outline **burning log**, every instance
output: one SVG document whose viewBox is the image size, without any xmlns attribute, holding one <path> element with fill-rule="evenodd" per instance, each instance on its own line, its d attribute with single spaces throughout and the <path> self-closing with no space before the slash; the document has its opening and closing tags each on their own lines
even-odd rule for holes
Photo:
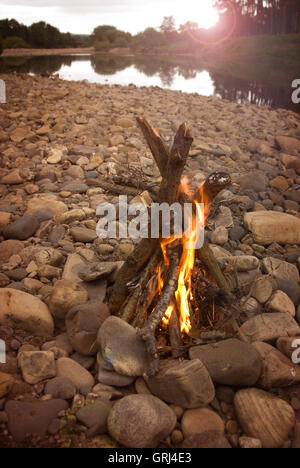
<svg viewBox="0 0 300 468">
<path fill-rule="evenodd" d="M 176 303 L 170 305 L 174 308 L 171 312 L 168 325 L 171 348 L 172 357 L 175 358 L 182 356 L 182 338 L 179 319 L 178 309 Z"/>
<path fill-rule="evenodd" d="M 190 238 L 184 233 L 180 243 L 173 235 L 167 239 L 146 238 L 141 240 L 119 271 L 109 299 L 109 306 L 112 314 L 119 314 L 125 320 L 139 328 L 138 334 L 145 342 L 151 361 L 149 374 L 153 375 L 159 371 L 159 355 L 156 344 L 155 333 L 160 323 L 168 317 L 169 335 L 170 341 L 174 348 L 172 356 L 180 356 L 182 346 L 181 333 L 188 333 L 191 327 L 190 314 L 191 275 L 195 259 L 195 250 L 191 248 L 189 242 L 197 237 L 199 229 L 204 229 L 205 221 L 209 213 L 211 203 L 217 194 L 231 183 L 230 176 L 225 173 L 214 173 L 207 177 L 204 183 L 196 193 L 192 195 L 193 211 L 200 214 L 200 222 L 194 215 L 191 222 L 192 234 Z M 191 199 L 188 195 L 182 175 L 193 139 L 189 129 L 185 123 L 180 126 L 175 136 L 173 146 L 169 149 L 158 131 L 154 128 L 144 119 L 138 117 L 137 122 L 147 142 L 161 174 L 162 178 L 158 193 L 158 202 L 171 204 L 178 201 L 183 205 L 187 202 L 191 204 Z M 197 250 L 197 256 L 208 271 L 227 302 L 231 302 L 235 299 L 220 268 L 207 242 L 205 240 L 203 246 Z M 237 329 L 234 316 L 232 328 Z M 200 210 L 199 203 L 204 203 L 204 209 Z M 178 319 L 177 306 L 180 315 Z"/>
<path fill-rule="evenodd" d="M 178 248 L 171 252 L 169 268 L 161 295 L 155 308 L 146 322 L 138 332 L 138 336 L 142 338 L 145 342 L 147 350 L 151 358 L 151 363 L 148 371 L 148 375 L 155 375 L 159 370 L 159 357 L 156 345 L 155 334 L 156 328 L 163 318 L 169 306 L 173 308 L 172 304 L 177 286 L 177 282 L 179 270 L 179 266 L 180 258 Z"/>
</svg>

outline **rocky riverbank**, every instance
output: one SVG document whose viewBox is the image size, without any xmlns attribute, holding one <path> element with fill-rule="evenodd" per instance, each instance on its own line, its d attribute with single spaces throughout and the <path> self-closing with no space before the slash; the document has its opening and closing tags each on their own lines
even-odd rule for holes
<svg viewBox="0 0 300 468">
<path fill-rule="evenodd" d="M 4 57 L 30 56 L 34 56 L 57 55 L 61 55 L 84 54 L 91 54 L 95 53 L 94 47 L 87 47 L 85 48 L 75 48 L 53 49 L 31 49 L 27 48 L 19 49 L 4 49 L 2 55 Z"/>
<path fill-rule="evenodd" d="M 239 105 L 228 101 L 156 88 L 108 86 L 13 74 L 0 77 L 6 81 L 7 103 L 0 106 L 0 337 L 6 344 L 6 363 L 0 364 L 0 446 L 159 447 L 300 447 L 300 366 L 292 361 L 294 340 L 300 339 L 300 204 L 300 117 L 290 111 Z M 96 207 L 104 201 L 117 203 L 119 194 L 130 194 L 129 199 L 149 203 L 153 184 L 159 184 L 159 174 L 135 121 L 136 116 L 144 116 L 170 141 L 182 120 L 189 123 L 194 140 L 186 174 L 198 185 L 211 170 L 229 171 L 233 185 L 218 196 L 207 225 L 207 235 L 221 268 L 228 272 L 241 303 L 240 326 L 249 343 L 242 343 L 234 337 L 217 344 L 193 347 L 180 363 L 165 359 L 158 377 L 144 378 L 147 360 L 143 343 L 136 338 L 135 329 L 116 317 L 111 317 L 105 302 L 107 288 L 113 283 L 115 272 L 133 249 L 135 241 L 128 239 L 98 239 L 96 232 Z"/>
</svg>

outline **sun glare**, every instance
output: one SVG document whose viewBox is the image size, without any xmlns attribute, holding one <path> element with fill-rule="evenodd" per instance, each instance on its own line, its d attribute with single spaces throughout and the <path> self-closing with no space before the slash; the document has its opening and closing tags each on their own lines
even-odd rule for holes
<svg viewBox="0 0 300 468">
<path fill-rule="evenodd" d="M 199 28 L 204 28 L 208 29 L 215 25 L 218 21 L 219 17 L 217 9 L 213 7 L 213 0 L 186 0 L 183 2 L 178 3 L 176 10 L 175 18 L 178 25 L 186 23 L 187 21 L 194 22 L 198 24 Z"/>
</svg>

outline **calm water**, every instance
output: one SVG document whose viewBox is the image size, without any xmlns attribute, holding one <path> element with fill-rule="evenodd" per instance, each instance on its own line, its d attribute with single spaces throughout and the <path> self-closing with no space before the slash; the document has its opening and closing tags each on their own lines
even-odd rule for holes
<svg viewBox="0 0 300 468">
<path fill-rule="evenodd" d="M 235 76 L 233 70 L 228 74 L 214 70 L 210 70 L 203 66 L 199 60 L 193 57 L 136 56 L 90 55 L 71 55 L 65 56 L 15 57 L 0 58 L 0 73 L 16 72 L 34 74 L 47 74 L 58 73 L 62 79 L 71 80 L 86 80 L 97 83 L 126 85 L 133 84 L 137 86 L 157 86 L 190 93 L 196 93 L 207 96 L 216 95 L 223 98 L 240 103 L 251 103 L 259 105 L 268 105 L 274 108 L 280 107 L 300 112 L 299 105 L 291 103 L 291 88 L 285 84 L 291 83 L 291 78 L 287 76 L 283 86 L 265 82 L 258 76 L 251 80 L 246 79 Z"/>
</svg>

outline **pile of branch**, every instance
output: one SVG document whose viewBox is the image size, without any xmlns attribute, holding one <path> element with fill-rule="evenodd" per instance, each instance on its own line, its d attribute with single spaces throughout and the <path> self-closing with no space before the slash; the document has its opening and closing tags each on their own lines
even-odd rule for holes
<svg viewBox="0 0 300 468">
<path fill-rule="evenodd" d="M 153 293 L 157 291 L 157 266 L 163 264 L 160 243 L 160 239 L 152 238 L 147 238 L 141 240 L 119 271 L 115 282 L 110 294 L 109 305 L 111 313 L 117 315 L 138 328 L 138 336 L 145 341 L 151 364 L 148 371 L 148 375 L 155 375 L 159 369 L 159 357 L 155 337 L 155 331 L 164 316 L 169 304 L 175 304 L 169 323 L 169 334 L 174 358 L 180 354 L 178 350 L 182 344 L 178 315 L 174 294 L 177 288 L 178 272 L 182 250 L 181 244 L 176 241 L 168 248 L 169 267 L 164 273 L 164 286 L 149 317 L 147 317 L 147 311 L 154 300 Z M 193 140 L 188 126 L 184 123 L 179 128 L 175 136 L 172 148 L 168 148 L 158 130 L 153 127 L 143 118 L 138 118 L 137 122 L 151 151 L 162 178 L 158 193 L 158 202 L 172 204 L 178 200 L 183 205 L 186 201 L 191 202 L 184 194 L 180 193 L 180 187 L 182 176 Z M 227 302 L 234 302 L 235 299 L 219 266 L 206 240 L 198 252 L 198 256 L 222 293 Z M 200 191 L 193 196 L 198 201 L 205 200 L 208 208 L 217 194 L 231 183 L 230 176 L 225 173 L 215 172 L 207 177 Z M 236 333 L 238 329 L 235 317 L 232 318 L 232 327 Z"/>
</svg>

